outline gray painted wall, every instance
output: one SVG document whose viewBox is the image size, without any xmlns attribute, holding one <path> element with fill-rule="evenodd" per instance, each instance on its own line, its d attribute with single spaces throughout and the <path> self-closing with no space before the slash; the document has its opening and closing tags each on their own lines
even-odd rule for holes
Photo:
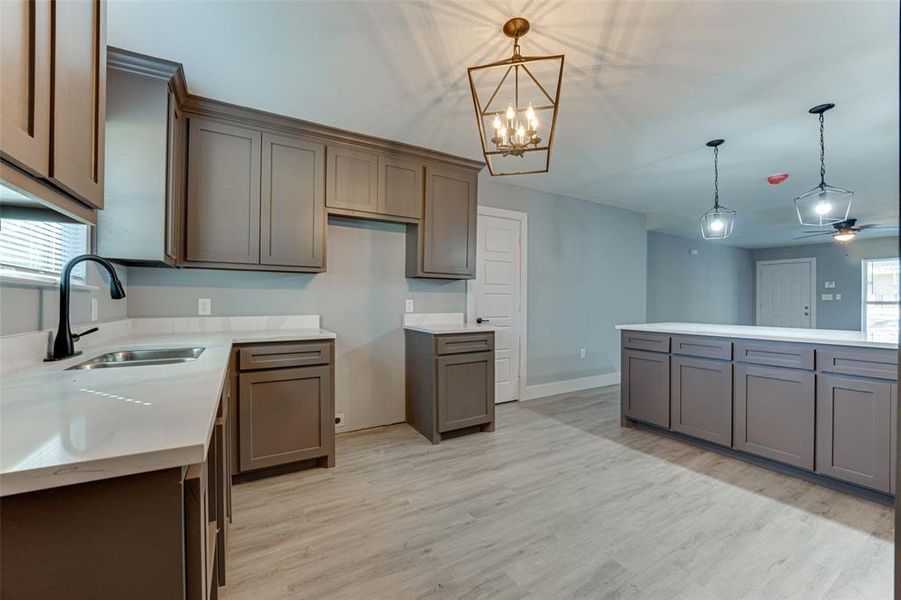
<svg viewBox="0 0 901 600">
<path fill-rule="evenodd" d="M 599 204 L 550 194 L 500 183 L 484 173 L 480 177 L 479 202 L 485 205 L 528 213 L 528 300 L 527 383 L 531 385 L 620 371 L 618 333 L 614 328 L 616 324 L 644 322 L 646 318 L 646 227 L 644 214 Z M 586 348 L 587 358 L 579 359 L 579 348 Z"/>
<path fill-rule="evenodd" d="M 751 325 L 754 318 L 754 269 L 751 251 L 700 239 L 690 239 L 649 231 L 647 241 L 647 290 L 648 298 L 647 313 L 649 323 L 670 321 Z M 691 249 L 697 250 L 697 256 L 690 253 Z"/>
<path fill-rule="evenodd" d="M 754 261 L 812 257 L 816 258 L 817 298 L 817 329 L 832 329 L 861 330 L 862 259 L 898 257 L 898 237 L 870 238 L 860 237 L 845 246 L 832 241 L 817 244 L 792 246 L 754 250 L 752 255 Z M 822 293 L 841 293 L 842 301 L 824 301 L 820 299 Z M 824 289 L 824 281 L 836 281 L 835 289 Z M 752 280 L 756 296 L 756 273 Z"/>
<path fill-rule="evenodd" d="M 0 285 L 0 336 L 58 327 L 59 295 L 56 287 L 40 287 L 5 283 Z M 73 289 L 70 296 L 71 323 L 75 332 L 80 331 L 78 327 L 90 322 L 91 312 L 91 298 L 98 298 L 98 322 L 118 320 L 126 317 L 128 298 L 120 300 L 112 300 L 109 295 L 106 275 L 101 273 L 94 265 L 88 264 L 86 268 L 86 284 L 97 288 L 92 290 Z M 116 267 L 121 281 L 127 286 L 127 269 L 123 267 Z"/>
<path fill-rule="evenodd" d="M 344 413 L 348 429 L 357 429 L 404 421 L 404 339 L 401 327 L 405 298 L 413 298 L 416 312 L 465 312 L 465 282 L 410 279 L 405 278 L 405 229 L 403 225 L 339 219 L 331 219 L 328 231 L 328 272 L 317 275 L 188 269 L 161 269 L 129 268 L 129 317 L 196 316 L 198 297 L 211 298 L 213 315 L 320 314 L 322 326 L 336 333 L 336 410 Z"/>
</svg>

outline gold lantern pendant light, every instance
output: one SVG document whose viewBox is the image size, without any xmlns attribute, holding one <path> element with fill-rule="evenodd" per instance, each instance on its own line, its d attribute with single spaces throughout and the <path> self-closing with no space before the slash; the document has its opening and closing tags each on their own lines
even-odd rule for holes
<svg viewBox="0 0 901 600">
<path fill-rule="evenodd" d="M 562 78 L 564 55 L 538 56 L 523 56 L 518 41 L 530 31 L 530 24 L 525 18 L 517 17 L 506 22 L 503 27 L 504 34 L 513 39 L 513 53 L 510 58 L 487 64 L 467 68 L 484 157 L 491 175 L 509 175 L 548 172 L 554 138 Z"/>
</svg>

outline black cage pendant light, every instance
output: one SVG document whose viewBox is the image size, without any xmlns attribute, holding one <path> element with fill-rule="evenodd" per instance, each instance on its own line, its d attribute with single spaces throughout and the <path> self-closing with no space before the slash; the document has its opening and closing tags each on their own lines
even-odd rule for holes
<svg viewBox="0 0 901 600">
<path fill-rule="evenodd" d="M 699 220 L 703 239 L 723 239 L 729 237 L 733 230 L 736 211 L 720 205 L 718 193 L 718 147 L 724 143 L 723 139 L 710 140 L 706 145 L 714 150 L 714 206 L 702 215 Z"/>
<path fill-rule="evenodd" d="M 824 226 L 845 221 L 848 217 L 853 197 L 853 192 L 825 184 L 824 112 L 834 108 L 834 104 L 828 103 L 815 106 L 809 110 L 809 114 L 817 114 L 819 119 L 820 147 L 820 180 L 819 184 L 794 199 L 794 202 L 799 220 L 802 225 L 815 226 Z"/>
</svg>

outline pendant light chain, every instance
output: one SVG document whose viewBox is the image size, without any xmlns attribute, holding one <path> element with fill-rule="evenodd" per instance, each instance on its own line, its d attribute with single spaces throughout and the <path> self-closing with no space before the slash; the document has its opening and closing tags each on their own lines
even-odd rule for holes
<svg viewBox="0 0 901 600">
<path fill-rule="evenodd" d="M 718 146 L 714 148 L 714 168 L 715 180 L 714 178 L 715 195 L 714 200 L 715 198 L 714 208 L 717 209 L 719 208 L 718 197 Z"/>
<path fill-rule="evenodd" d="M 821 166 L 820 170 L 821 180 L 820 185 L 821 187 L 825 185 L 825 155 L 824 132 L 824 112 L 819 114 L 820 147 L 821 146 L 820 156 Z"/>
</svg>

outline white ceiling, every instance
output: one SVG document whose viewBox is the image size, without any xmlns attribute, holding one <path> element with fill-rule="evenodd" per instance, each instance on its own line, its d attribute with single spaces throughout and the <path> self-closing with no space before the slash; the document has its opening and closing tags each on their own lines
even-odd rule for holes
<svg viewBox="0 0 901 600">
<path fill-rule="evenodd" d="M 712 204 L 712 155 L 705 142 L 718 136 L 727 139 L 720 152 L 721 202 L 739 211 L 732 245 L 755 247 L 790 243 L 802 228 L 795 221 L 791 198 L 818 183 L 817 122 L 806 109 L 824 101 L 838 104 L 827 116 L 827 182 L 857 192 L 851 214 L 862 221 L 898 225 L 899 129 L 899 11 L 897 2 L 748 1 L 496 2 L 307 1 L 277 2 L 110 0 L 108 12 L 109 44 L 183 63 L 192 93 L 475 158 L 482 158 L 465 67 L 507 57 L 512 48 L 499 29 L 508 17 L 522 15 L 532 21 L 532 31 L 522 42 L 524 54 L 566 53 L 566 63 L 554 155 L 549 174 L 502 178 L 505 182 L 648 213 L 648 229 L 691 237 L 698 235 L 696 218 Z M 767 184 L 765 176 L 783 170 L 792 176 L 778 188 Z"/>
</svg>

